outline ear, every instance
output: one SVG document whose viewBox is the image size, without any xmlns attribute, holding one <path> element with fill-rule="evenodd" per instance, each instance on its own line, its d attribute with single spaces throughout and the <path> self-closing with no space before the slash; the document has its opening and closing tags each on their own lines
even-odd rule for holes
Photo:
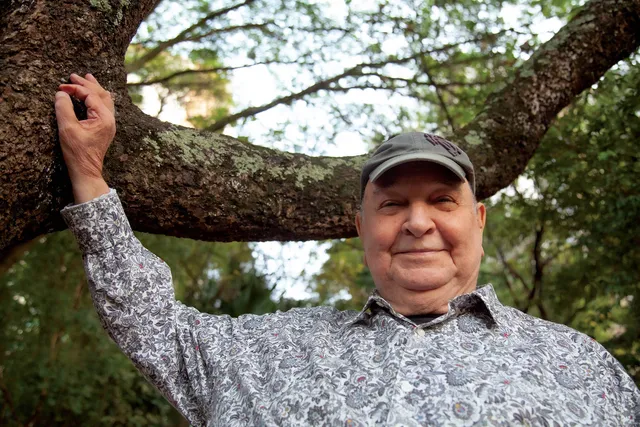
<svg viewBox="0 0 640 427">
<path fill-rule="evenodd" d="M 484 230 L 486 223 L 486 208 L 484 204 L 480 202 L 478 202 L 477 207 L 477 221 L 478 227 L 482 230 Z"/>
<path fill-rule="evenodd" d="M 484 204 L 482 203 L 478 203 L 477 210 L 477 224 L 480 229 L 482 234 L 486 224 L 486 208 Z M 485 253 L 484 248 L 482 244 L 482 238 L 481 241 L 481 257 L 484 257 Z"/>
<path fill-rule="evenodd" d="M 361 211 L 356 212 L 355 222 L 358 236 L 362 241 L 362 236 L 361 232 L 362 228 L 362 224 L 363 218 L 362 219 Z M 368 265 L 366 257 L 366 253 L 363 253 L 363 263 L 365 267 L 368 267 Z"/>
</svg>

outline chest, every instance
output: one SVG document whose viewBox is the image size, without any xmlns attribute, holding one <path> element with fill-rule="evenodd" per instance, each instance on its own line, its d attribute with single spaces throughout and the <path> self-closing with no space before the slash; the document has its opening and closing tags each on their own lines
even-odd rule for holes
<svg viewBox="0 0 640 427">
<path fill-rule="evenodd" d="M 431 328 L 417 329 L 408 324 L 391 320 L 384 320 L 371 325 L 332 328 L 322 327 L 297 330 L 280 329 L 265 332 L 255 339 L 239 341 L 232 346 L 228 363 L 223 369 L 227 374 L 219 378 L 218 391 L 211 408 L 220 417 L 235 413 L 245 418 L 248 425 L 264 422 L 278 425 L 315 424 L 332 419 L 330 424 L 375 425 L 406 419 L 407 425 L 437 424 L 452 417 L 473 422 L 487 416 L 508 421 L 526 409 L 532 414 L 553 412 L 558 405 L 553 396 L 562 392 L 563 401 L 580 402 L 583 396 L 576 390 L 583 389 L 590 368 L 530 336 L 499 329 L 489 329 L 472 319 L 455 319 Z M 576 414 L 585 411 L 576 406 Z"/>
</svg>

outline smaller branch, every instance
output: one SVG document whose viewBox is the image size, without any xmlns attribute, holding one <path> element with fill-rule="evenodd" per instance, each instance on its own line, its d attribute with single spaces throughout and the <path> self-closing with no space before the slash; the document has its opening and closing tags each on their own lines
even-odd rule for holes
<svg viewBox="0 0 640 427">
<path fill-rule="evenodd" d="M 326 90 L 332 92 L 347 92 L 351 90 L 364 90 L 368 89 L 394 91 L 400 89 L 404 89 L 404 87 L 387 87 L 364 83 L 365 84 L 360 84 L 347 86 L 333 85 L 327 88 L 323 88 L 322 90 Z"/>
<path fill-rule="evenodd" d="M 199 275 L 195 274 L 188 264 L 185 260 L 181 260 L 181 263 L 182 267 L 185 271 L 190 280 L 195 284 L 200 277 Z"/>
<path fill-rule="evenodd" d="M 196 34 L 185 38 L 180 42 L 195 42 L 200 41 L 205 38 L 211 36 L 215 34 L 219 34 L 241 30 L 256 29 L 266 29 L 269 25 L 273 24 L 273 21 L 259 24 L 246 24 L 227 27 L 221 28 L 215 28 L 201 34 Z"/>
<path fill-rule="evenodd" d="M 541 300 L 542 296 L 543 278 L 543 268 L 540 255 L 542 241 L 545 229 L 544 228 L 544 223 L 539 227 L 537 227 L 533 249 L 534 270 L 533 273 L 533 287 L 530 291 L 528 297 L 528 304 L 525 311 L 526 313 L 535 300 L 537 305 L 541 311 L 541 315 L 545 316 Z"/>
<path fill-rule="evenodd" d="M 293 101 L 301 99 L 310 94 L 323 90 L 330 90 L 331 85 L 348 76 L 361 76 L 365 68 L 380 68 L 390 64 L 399 64 L 409 62 L 418 58 L 424 54 L 424 52 L 418 52 L 408 57 L 376 62 L 359 64 L 344 71 L 340 74 L 334 76 L 320 81 L 298 92 L 281 97 L 259 107 L 250 107 L 232 115 L 226 117 L 218 121 L 206 129 L 208 131 L 217 131 L 222 129 L 227 125 L 234 123 L 240 119 L 253 116 L 270 109 L 278 105 L 287 104 L 291 104 Z"/>
<path fill-rule="evenodd" d="M 426 63 L 426 59 L 422 56 L 421 61 L 421 67 L 428 79 L 429 83 L 433 86 L 440 105 L 444 113 L 452 133 L 456 132 L 456 127 L 453 119 L 450 114 L 441 92 L 434 80 L 432 76 Z"/>
<path fill-rule="evenodd" d="M 518 310 L 522 310 L 522 304 L 518 296 L 518 295 L 513 287 L 512 279 L 511 278 L 503 268 L 501 272 L 505 280 L 505 282 L 512 298 L 514 302 L 515 306 Z"/>
<path fill-rule="evenodd" d="M 451 49 L 457 47 L 470 43 L 474 43 L 483 41 L 487 39 L 496 39 L 500 36 L 508 32 L 519 33 L 513 29 L 504 29 L 495 33 L 485 33 L 473 38 L 464 40 L 461 41 L 443 45 L 443 46 L 425 51 L 424 53 L 432 54 L 446 51 Z"/>
<path fill-rule="evenodd" d="M 523 277 L 508 261 L 504 253 L 500 247 L 494 242 L 493 243 L 499 256 L 499 258 L 506 269 L 522 283 L 523 287 L 527 290 L 531 289 Z"/>
<path fill-rule="evenodd" d="M 520 309 L 520 303 L 517 294 L 514 289 L 511 277 L 508 275 L 505 269 L 500 269 L 501 272 L 504 279 L 509 292 L 513 300 L 516 307 L 516 308 Z M 495 242 L 494 245 L 495 247 Z"/>
<path fill-rule="evenodd" d="M 0 392 L 2 392 L 3 398 L 9 411 L 8 411 L 12 418 L 16 419 L 16 414 L 15 412 L 13 400 L 10 392 L 6 386 L 4 382 L 3 375 L 3 369 L 4 368 L 0 367 Z"/>
<path fill-rule="evenodd" d="M 557 252 L 551 255 L 550 255 L 541 262 L 542 267 L 544 268 L 554 260 L 555 260 L 560 253 L 560 251 L 557 251 Z"/>
<path fill-rule="evenodd" d="M 158 111 L 155 115 L 156 118 L 159 118 L 164 109 L 167 104 L 167 100 L 171 94 L 167 93 L 163 96 L 160 96 L 160 107 Z"/>
<path fill-rule="evenodd" d="M 226 125 L 233 123 L 242 118 L 253 116 L 270 109 L 278 105 L 285 104 L 291 104 L 293 101 L 301 99 L 305 96 L 323 89 L 327 89 L 332 83 L 336 82 L 345 77 L 351 75 L 356 75 L 361 72 L 361 64 L 346 70 L 340 74 L 318 82 L 301 91 L 276 99 L 268 103 L 258 107 L 251 107 L 226 117 L 218 121 L 205 130 L 216 131 L 223 129 Z"/>
<path fill-rule="evenodd" d="M 164 51 L 169 48 L 188 39 L 193 31 L 207 24 L 208 21 L 244 6 L 252 3 L 256 0 L 245 0 L 243 2 L 213 11 L 202 18 L 197 22 L 184 30 L 172 39 L 161 42 L 155 47 L 125 67 L 128 73 L 136 71 L 144 66 L 145 64 L 159 55 Z"/>
<path fill-rule="evenodd" d="M 540 284 L 539 296 L 542 297 L 542 282 L 544 270 L 544 267 L 541 260 L 541 249 L 545 228 L 544 223 L 542 223 L 540 227 L 536 231 L 536 235 L 534 245 L 534 249 L 533 253 L 534 257 L 534 281 L 539 282 Z"/>
<path fill-rule="evenodd" d="M 516 277 L 522 284 L 524 288 L 528 290 L 528 287 L 524 279 L 517 271 L 514 267 L 509 264 L 503 251 L 502 250 L 491 236 L 489 229 L 486 229 L 486 235 L 487 241 L 493 245 L 497 252 L 500 260 L 503 265 L 506 269 L 511 275 Z M 509 291 L 515 303 L 517 308 L 521 310 L 521 304 L 514 289 L 511 281 L 508 275 L 503 268 L 502 273 L 504 277 Z"/>
<path fill-rule="evenodd" d="M 586 302 L 583 306 L 576 309 L 568 316 L 570 317 L 565 318 L 561 323 L 565 325 L 570 326 L 573 321 L 575 320 L 578 315 L 584 312 L 588 308 L 588 304 Z"/>
<path fill-rule="evenodd" d="M 173 79 L 181 76 L 193 74 L 216 73 L 227 72 L 261 65 L 278 64 L 288 65 L 293 64 L 304 64 L 297 61 L 262 61 L 264 62 L 259 62 L 237 66 L 218 67 L 199 69 L 191 69 L 178 71 L 163 77 L 157 78 L 156 79 L 132 83 L 127 83 L 127 87 L 134 87 L 145 86 L 164 83 Z"/>
<path fill-rule="evenodd" d="M 549 318 L 545 308 L 541 300 L 537 300 L 539 301 L 535 304 L 538 308 L 540 313 L 540 317 L 544 320 L 548 320 Z"/>
<path fill-rule="evenodd" d="M 417 85 L 422 86 L 430 86 L 444 89 L 449 87 L 472 86 L 478 86 L 491 83 L 491 81 L 460 82 L 452 81 L 445 83 L 436 83 L 432 81 L 420 81 L 417 77 L 410 79 L 398 77 L 393 77 L 377 72 L 363 72 L 361 76 L 374 76 L 380 78 L 384 82 L 401 82 L 406 84 L 402 88 L 407 88 L 411 85 L 413 86 Z"/>
</svg>

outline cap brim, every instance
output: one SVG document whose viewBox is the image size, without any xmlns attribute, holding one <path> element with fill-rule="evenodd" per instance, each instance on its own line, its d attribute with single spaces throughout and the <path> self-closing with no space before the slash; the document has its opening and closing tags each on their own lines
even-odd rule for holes
<svg viewBox="0 0 640 427">
<path fill-rule="evenodd" d="M 380 165 L 370 173 L 369 180 L 372 182 L 389 170 L 399 165 L 406 163 L 418 161 L 432 162 L 443 166 L 455 173 L 463 182 L 466 178 L 466 174 L 460 165 L 444 156 L 438 154 L 424 153 L 416 152 L 418 153 L 409 153 L 398 156 L 388 160 Z"/>
</svg>

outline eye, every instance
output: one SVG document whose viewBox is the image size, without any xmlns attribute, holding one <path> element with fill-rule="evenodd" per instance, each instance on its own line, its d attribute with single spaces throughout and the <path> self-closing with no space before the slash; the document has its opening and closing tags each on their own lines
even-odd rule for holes
<svg viewBox="0 0 640 427">
<path fill-rule="evenodd" d="M 436 200 L 437 203 L 446 203 L 451 202 L 451 203 L 455 202 L 453 198 L 449 196 L 440 196 L 442 197 L 438 197 Z"/>
<path fill-rule="evenodd" d="M 380 205 L 380 209 L 389 207 L 393 207 L 400 206 L 400 203 L 396 201 L 390 200 L 389 201 L 385 201 Z"/>
</svg>

